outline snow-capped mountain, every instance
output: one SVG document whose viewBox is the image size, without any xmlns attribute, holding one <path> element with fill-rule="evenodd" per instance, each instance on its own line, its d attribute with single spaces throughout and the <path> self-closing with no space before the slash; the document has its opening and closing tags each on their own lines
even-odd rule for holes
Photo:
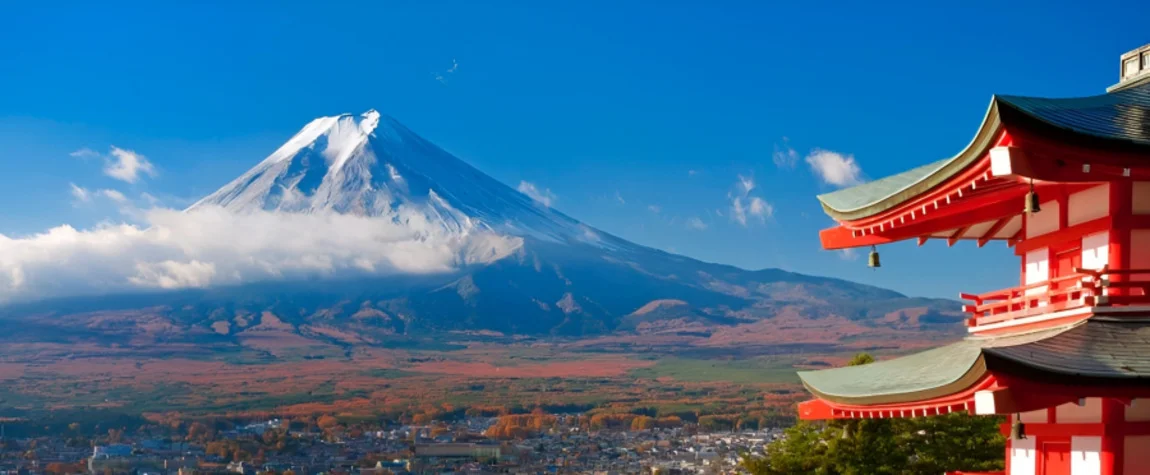
<svg viewBox="0 0 1150 475">
<path fill-rule="evenodd" d="M 257 210 L 310 213 L 332 212 L 384 218 L 429 235 L 456 235 L 481 229 L 513 236 L 528 236 L 555 242 L 581 242 L 602 243 L 600 233 L 532 199 L 483 173 L 414 133 L 392 118 L 370 110 L 360 115 L 345 114 L 313 120 L 277 150 L 243 175 L 190 207 L 214 205 L 239 213 Z"/>
<path fill-rule="evenodd" d="M 388 269 L 421 268 L 424 272 L 357 273 L 313 278 L 301 275 L 164 294 L 130 295 L 48 304 L 53 312 L 87 312 L 97 308 L 167 308 L 171 317 L 195 328 L 215 328 L 232 316 L 271 312 L 295 326 L 336 326 L 349 334 L 370 335 L 451 330 L 487 330 L 523 334 L 587 335 L 623 331 L 673 332 L 683 328 L 761 328 L 770 318 L 828 319 L 836 329 L 847 318 L 855 330 L 903 325 L 944 325 L 961 320 L 954 302 L 912 298 L 872 286 L 772 269 L 752 271 L 700 261 L 635 244 L 583 224 L 499 182 L 419 136 L 396 121 L 373 110 L 362 114 L 317 118 L 253 168 L 189 208 L 188 214 L 225 215 L 247 226 L 262 227 L 260 218 L 325 218 L 311 221 L 333 229 L 308 229 L 310 234 L 338 236 L 348 233 L 347 226 L 381 228 L 403 239 L 356 241 L 360 248 L 336 250 L 357 255 L 339 257 L 359 268 L 358 253 L 374 254 L 379 264 Z M 461 254 L 433 273 L 424 266 L 402 266 L 396 262 L 415 259 L 412 248 L 441 259 L 444 251 Z M 275 259 L 295 265 L 292 257 L 323 263 L 331 248 L 318 253 L 301 243 Z M 321 239 L 321 246 L 346 246 L 348 241 Z M 273 241 L 292 240 L 292 231 L 281 232 Z M 234 256 L 235 260 L 253 260 L 253 255 Z"/>
</svg>

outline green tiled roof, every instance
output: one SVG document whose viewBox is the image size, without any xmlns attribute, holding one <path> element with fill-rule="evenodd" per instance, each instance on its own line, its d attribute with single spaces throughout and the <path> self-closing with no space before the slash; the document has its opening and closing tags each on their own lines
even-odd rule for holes
<svg viewBox="0 0 1150 475">
<path fill-rule="evenodd" d="M 823 400 L 851 404 L 884 404 L 917 401 L 947 395 L 968 388 L 984 375 L 987 368 L 982 354 L 989 348 L 1028 348 L 1031 343 L 1048 340 L 1077 326 L 1071 325 L 1031 333 L 990 338 L 973 337 L 942 347 L 906 356 L 865 365 L 814 371 L 799 372 L 799 377 L 808 390 Z"/>
<path fill-rule="evenodd" d="M 987 115 L 971 143 L 955 157 L 935 162 L 879 180 L 819 196 L 825 211 L 836 220 L 854 220 L 868 217 L 892 208 L 944 182 L 983 156 L 1004 124 L 1009 121 L 1036 122 L 1068 133 L 1128 146 L 1150 146 L 1150 83 L 1119 90 L 1113 93 L 1081 98 L 1039 98 L 1016 96 L 997 96 L 992 99 Z"/>
<path fill-rule="evenodd" d="M 878 200 L 908 188 L 920 182 L 926 177 L 936 172 L 952 159 L 944 159 L 884 178 L 834 192 L 817 196 L 824 204 L 836 210 L 851 210 L 863 208 Z"/>
<path fill-rule="evenodd" d="M 978 364 L 981 354 L 981 346 L 974 341 L 965 340 L 950 345 L 894 359 L 858 366 L 853 366 L 817 371 L 799 372 L 800 377 L 806 387 L 819 398 L 835 402 L 860 402 L 864 400 L 885 403 L 901 402 L 929 398 L 918 396 L 923 392 L 947 387 L 961 381 Z"/>
</svg>

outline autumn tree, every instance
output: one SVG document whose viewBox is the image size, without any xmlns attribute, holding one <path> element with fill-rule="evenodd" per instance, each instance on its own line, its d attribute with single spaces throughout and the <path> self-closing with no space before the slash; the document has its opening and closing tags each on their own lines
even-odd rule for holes
<svg viewBox="0 0 1150 475">
<path fill-rule="evenodd" d="M 656 425 L 656 421 L 654 418 L 647 416 L 639 416 L 632 420 L 631 429 L 636 431 L 643 430 L 648 430 L 654 428 Z"/>
</svg>

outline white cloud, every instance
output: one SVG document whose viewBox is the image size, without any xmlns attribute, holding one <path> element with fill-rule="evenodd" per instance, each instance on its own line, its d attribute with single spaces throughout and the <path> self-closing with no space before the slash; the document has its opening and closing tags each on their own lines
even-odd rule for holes
<svg viewBox="0 0 1150 475">
<path fill-rule="evenodd" d="M 754 181 L 753 177 L 745 177 L 742 175 L 738 175 L 739 183 L 743 195 L 747 195 L 754 189 L 756 185 Z"/>
<path fill-rule="evenodd" d="M 537 202 L 544 205 L 544 206 L 551 207 L 553 202 L 557 200 L 557 196 L 548 189 L 540 189 L 533 183 L 525 181 L 521 181 L 517 188 L 518 191 L 528 196 Z"/>
<path fill-rule="evenodd" d="M 773 161 L 778 168 L 794 168 L 798 161 L 799 155 L 797 151 L 789 145 L 789 140 L 785 137 L 783 137 L 783 143 L 781 147 L 778 143 L 774 145 L 774 150 L 772 155 Z"/>
<path fill-rule="evenodd" d="M 150 207 L 155 207 L 159 206 L 162 202 L 160 199 L 146 192 L 142 192 L 140 198 Z"/>
<path fill-rule="evenodd" d="M 657 214 L 659 214 L 662 210 L 660 206 L 652 204 L 653 205 L 648 205 L 647 208 L 650 212 Z"/>
<path fill-rule="evenodd" d="M 74 204 L 78 204 L 85 203 L 91 201 L 91 195 L 90 191 L 85 188 L 78 186 L 73 183 L 69 183 L 71 196 L 75 199 Z"/>
<path fill-rule="evenodd" d="M 625 205 L 626 201 L 617 190 L 615 193 L 615 198 L 617 202 L 621 205 Z"/>
<path fill-rule="evenodd" d="M 691 177 L 695 176 L 697 173 L 697 171 L 693 169 L 689 170 L 688 171 L 688 176 Z"/>
<path fill-rule="evenodd" d="M 71 153 L 70 156 L 83 159 L 100 158 L 104 160 L 104 174 L 115 179 L 129 183 L 136 183 L 142 175 L 153 177 L 157 175 L 157 171 L 152 163 L 143 155 L 133 151 L 112 146 L 109 154 L 103 155 L 86 147 Z"/>
<path fill-rule="evenodd" d="M 98 191 L 101 196 L 105 197 L 118 204 L 126 204 L 129 200 L 120 192 L 116 190 L 108 189 L 103 189 Z"/>
<path fill-rule="evenodd" d="M 470 263 L 489 262 L 506 256 L 523 244 L 520 238 L 507 238 L 481 231 L 462 234 L 438 234 L 401 225 L 387 219 L 328 214 L 298 214 L 259 212 L 240 216 L 215 207 L 201 207 L 189 212 L 162 208 L 139 212 L 140 224 L 103 224 L 82 231 L 66 225 L 28 236 L 0 236 L 0 303 L 59 296 L 97 294 L 145 289 L 161 289 L 216 286 L 278 279 L 448 272 Z"/>
<path fill-rule="evenodd" d="M 104 169 L 104 173 L 113 178 L 130 183 L 137 182 L 141 174 L 152 176 L 156 176 L 156 170 L 149 160 L 143 155 L 130 150 L 121 149 L 112 145 L 111 150 L 111 158 L 106 158 L 106 164 Z"/>
<path fill-rule="evenodd" d="M 731 198 L 732 200 L 732 204 L 730 210 L 730 214 L 732 219 L 744 227 L 747 225 L 746 212 L 743 202 L 743 198 L 739 196 L 735 196 Z"/>
<path fill-rule="evenodd" d="M 727 194 L 731 203 L 729 213 L 731 220 L 745 227 L 748 225 L 748 217 L 757 218 L 759 222 L 764 222 L 773 215 L 774 206 L 759 196 L 754 196 L 750 193 L 757 188 L 752 177 L 739 175 L 735 187 L 735 191 Z M 716 209 L 716 214 L 722 216 L 722 212 Z"/>
<path fill-rule="evenodd" d="M 86 147 L 69 154 L 72 157 L 84 159 L 97 158 L 102 157 L 99 153 Z"/>
<path fill-rule="evenodd" d="M 805 159 L 815 174 L 825 183 L 840 187 L 856 185 L 863 182 L 861 169 L 852 155 L 845 155 L 831 151 L 819 149 L 814 149 Z"/>
<path fill-rule="evenodd" d="M 760 218 L 762 220 L 772 216 L 774 211 L 773 206 L 761 198 L 756 196 L 757 197 L 751 197 L 748 211 L 750 215 Z"/>
<path fill-rule="evenodd" d="M 435 80 L 436 80 L 443 84 L 447 84 L 447 76 L 456 73 L 458 69 L 458 65 L 457 60 L 453 58 L 451 67 L 442 73 L 434 73 Z"/>
<path fill-rule="evenodd" d="M 688 228 L 695 230 L 706 230 L 709 226 L 698 217 L 690 217 L 686 222 Z"/>
</svg>

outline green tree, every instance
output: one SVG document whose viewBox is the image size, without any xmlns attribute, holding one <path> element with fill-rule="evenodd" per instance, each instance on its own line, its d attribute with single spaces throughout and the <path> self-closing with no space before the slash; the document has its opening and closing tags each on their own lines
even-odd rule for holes
<svg viewBox="0 0 1150 475">
<path fill-rule="evenodd" d="M 743 468 L 754 475 L 768 475 L 802 473 L 834 475 L 893 474 L 935 474 L 958 470 L 1002 470 L 1005 441 L 999 431 L 1000 417 L 978 417 L 957 413 L 951 415 L 908 419 L 862 419 L 812 423 L 802 422 L 786 430 L 783 439 L 769 445 L 763 458 L 743 457 Z M 861 353 L 851 359 L 850 366 L 873 363 L 874 359 L 869 354 Z"/>
</svg>

